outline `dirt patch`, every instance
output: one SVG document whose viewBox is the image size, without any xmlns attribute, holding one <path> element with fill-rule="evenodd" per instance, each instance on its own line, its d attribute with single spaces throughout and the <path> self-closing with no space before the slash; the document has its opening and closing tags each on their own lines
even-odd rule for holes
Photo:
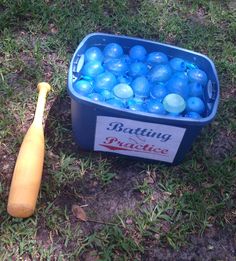
<svg viewBox="0 0 236 261">
<path fill-rule="evenodd" d="M 115 215 L 123 213 L 128 210 L 133 211 L 138 211 L 139 204 L 142 200 L 142 196 L 137 192 L 136 187 L 143 175 L 137 177 L 137 174 L 129 171 L 118 177 L 120 178 L 115 180 L 107 187 L 101 187 L 96 179 L 91 176 L 82 180 L 81 182 L 77 182 L 72 185 L 67 185 L 55 202 L 61 207 L 68 207 L 70 210 L 73 204 L 84 206 L 83 208 L 87 214 L 89 222 L 84 222 L 80 223 L 81 228 L 86 235 L 90 234 L 100 229 L 111 222 Z M 76 223 L 80 222 L 73 215 L 71 211 L 71 222 Z M 74 191 L 78 190 L 79 197 L 74 197 Z"/>
<path fill-rule="evenodd" d="M 230 155 L 234 155 L 232 154 L 236 153 L 235 149 L 236 147 L 236 137 L 235 133 L 230 133 L 230 134 L 225 131 L 221 131 L 221 133 L 217 136 L 216 137 L 213 144 L 210 146 L 205 148 L 206 155 L 217 160 L 222 160 L 229 156 Z"/>
<path fill-rule="evenodd" d="M 133 13 L 134 14 L 136 14 L 138 11 L 141 5 L 142 1 L 138 0 L 130 0 L 129 2 L 128 0 L 129 10 L 129 11 Z"/>
<path fill-rule="evenodd" d="M 230 10 L 235 11 L 236 9 L 236 1 L 234 0 L 232 0 L 227 3 L 229 9 L 232 9 Z"/>
<path fill-rule="evenodd" d="M 148 249 L 147 253 L 144 254 L 142 260 L 149 261 L 160 261 L 158 260 L 167 261 L 177 260 L 180 261 L 210 261 L 214 260 L 235 261 L 236 259 L 236 243 L 235 230 L 232 230 L 232 227 L 230 227 L 223 229 L 213 227 L 207 230 L 202 237 L 194 235 L 190 236 L 188 241 L 189 243 L 184 247 L 176 251 L 172 249 L 164 247 L 156 246 L 151 249 Z"/>
<path fill-rule="evenodd" d="M 207 23 L 208 16 L 207 15 L 207 11 L 203 8 L 205 7 L 199 7 L 197 11 L 193 14 L 188 14 L 187 18 L 194 23 L 196 23 L 202 25 L 207 25 L 208 21 Z"/>
<path fill-rule="evenodd" d="M 16 155 L 12 155 L 12 154 L 9 150 L 6 144 L 4 143 L 2 143 L 0 147 L 0 163 L 1 169 L 0 173 L 2 180 L 3 181 L 7 183 L 7 185 L 10 185 L 10 182 L 12 175 L 15 163 Z"/>
</svg>

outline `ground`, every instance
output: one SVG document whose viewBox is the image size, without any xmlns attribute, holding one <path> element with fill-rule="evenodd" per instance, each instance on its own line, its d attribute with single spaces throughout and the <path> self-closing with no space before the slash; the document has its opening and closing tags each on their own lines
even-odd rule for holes
<svg viewBox="0 0 236 261">
<path fill-rule="evenodd" d="M 0 195 L 2 199 L 0 203 L 0 260 L 7 260 L 230 260 L 236 260 L 236 211 L 235 207 L 236 191 L 235 183 L 236 171 L 236 134 L 235 103 L 236 55 L 235 46 L 236 19 L 234 1 L 143 1 L 90 1 L 4 1 L 0 2 L 0 64 Z M 97 31 L 134 36 L 172 44 L 206 54 L 213 60 L 216 66 L 221 86 L 220 102 L 216 117 L 213 122 L 205 126 L 181 164 L 174 166 L 169 166 L 156 162 L 149 162 L 121 156 L 82 150 L 73 140 L 71 123 L 70 100 L 66 91 L 66 81 L 69 62 L 79 42 L 89 33 Z M 54 89 L 48 96 L 44 122 L 46 142 L 46 152 L 42 183 L 35 214 L 31 217 L 23 220 L 11 217 L 6 213 L 7 198 L 17 153 L 25 133 L 32 122 L 37 96 L 36 85 L 41 80 L 48 81 Z M 73 205 L 84 211 L 87 221 L 84 221 L 72 211 Z"/>
</svg>

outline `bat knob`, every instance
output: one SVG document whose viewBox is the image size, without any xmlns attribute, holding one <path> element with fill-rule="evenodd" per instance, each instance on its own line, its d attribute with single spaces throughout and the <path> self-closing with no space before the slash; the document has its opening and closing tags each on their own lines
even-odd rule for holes
<svg viewBox="0 0 236 261">
<path fill-rule="evenodd" d="M 37 85 L 37 89 L 40 91 L 42 89 L 46 89 L 47 93 L 48 92 L 51 90 L 51 86 L 46 82 L 42 82 Z"/>
<path fill-rule="evenodd" d="M 11 216 L 19 218 L 26 218 L 32 216 L 34 212 L 34 206 L 26 206 L 21 202 L 18 204 L 8 204 L 7 211 Z"/>
</svg>

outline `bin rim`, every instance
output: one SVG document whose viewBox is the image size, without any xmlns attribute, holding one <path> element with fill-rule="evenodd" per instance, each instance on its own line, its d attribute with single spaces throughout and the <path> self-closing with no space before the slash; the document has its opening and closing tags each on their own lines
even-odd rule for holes
<svg viewBox="0 0 236 261">
<path fill-rule="evenodd" d="M 176 122 L 190 123 L 194 125 L 205 125 L 211 122 L 216 116 L 217 111 L 219 103 L 220 90 L 220 86 L 218 77 L 216 69 L 214 64 L 212 60 L 207 56 L 198 52 L 187 49 L 173 45 L 151 40 L 149 40 L 137 37 L 123 35 L 119 35 L 97 32 L 91 33 L 85 36 L 79 44 L 76 49 L 70 61 L 69 69 L 68 73 L 67 82 L 67 90 L 71 98 L 77 102 L 100 108 L 104 108 L 128 114 L 128 115 L 132 115 L 144 117 L 148 120 L 149 119 L 153 120 L 154 119 L 168 120 Z M 200 56 L 207 60 L 211 66 L 216 79 L 216 91 L 217 95 L 216 95 L 211 113 L 207 116 L 199 119 L 195 119 L 184 117 L 176 117 L 169 115 L 159 115 L 146 112 L 132 111 L 128 109 L 122 108 L 117 108 L 104 102 L 104 103 L 100 102 L 92 101 L 90 99 L 75 92 L 72 86 L 72 70 L 73 62 L 76 57 L 78 52 L 88 39 L 95 36 L 108 37 L 114 37 L 122 39 L 137 40 L 146 43 L 158 44 L 168 48 L 172 48 L 176 50 L 184 51 L 194 55 Z"/>
</svg>

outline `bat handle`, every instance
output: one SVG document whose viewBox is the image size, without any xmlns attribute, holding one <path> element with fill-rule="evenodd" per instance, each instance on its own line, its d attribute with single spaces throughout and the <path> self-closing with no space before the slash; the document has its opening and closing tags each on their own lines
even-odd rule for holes
<svg viewBox="0 0 236 261">
<path fill-rule="evenodd" d="M 47 83 L 46 82 L 42 82 L 37 85 L 37 88 L 39 92 L 37 105 L 36 109 L 33 123 L 37 125 L 41 125 L 42 124 L 43 116 L 46 100 L 47 93 L 51 90 L 51 86 Z"/>
</svg>

